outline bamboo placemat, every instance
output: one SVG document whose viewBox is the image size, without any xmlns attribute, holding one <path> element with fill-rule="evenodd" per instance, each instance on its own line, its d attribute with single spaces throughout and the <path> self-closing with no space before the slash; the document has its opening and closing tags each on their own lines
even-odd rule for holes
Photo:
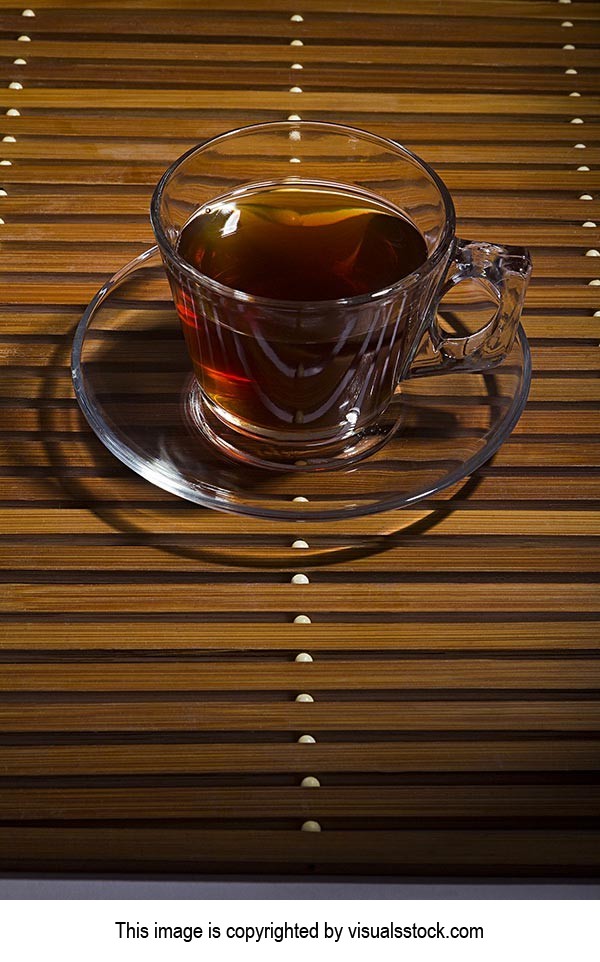
<svg viewBox="0 0 600 962">
<path fill-rule="evenodd" d="M 1 440 L 0 863 L 1 870 L 369 872 L 402 874 L 595 874 L 599 859 L 597 554 L 592 547 L 598 517 L 597 352 L 600 316 L 598 121 L 600 7 L 592 2 L 342 0 L 178 2 L 174 0 L 39 0 L 32 10 L 0 4 L 0 98 Z M 152 187 L 165 167 L 190 145 L 232 127 L 292 115 L 345 122 L 396 138 L 434 164 L 454 194 L 462 236 L 531 245 L 535 266 L 524 318 L 536 369 L 529 404 L 512 438 L 453 501 L 418 528 L 410 525 L 421 514 L 396 512 L 340 524 L 253 522 L 182 503 L 126 471 L 95 439 L 74 404 L 68 369 L 70 341 L 84 305 L 105 277 L 152 243 L 147 211 Z M 308 574 L 308 584 L 290 583 L 295 573 Z"/>
</svg>

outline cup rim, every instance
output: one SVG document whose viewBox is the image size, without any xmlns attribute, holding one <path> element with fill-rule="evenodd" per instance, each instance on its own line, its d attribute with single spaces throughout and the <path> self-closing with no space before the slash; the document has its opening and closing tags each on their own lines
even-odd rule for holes
<svg viewBox="0 0 600 962">
<path fill-rule="evenodd" d="M 150 204 L 150 220 L 160 250 L 192 279 L 215 292 L 244 302 L 290 311 L 339 307 L 344 309 L 365 304 L 371 304 L 424 280 L 440 262 L 449 250 L 455 237 L 456 215 L 453 201 L 446 185 L 434 169 L 415 153 L 397 142 L 357 127 L 331 122 L 305 120 L 293 121 L 285 120 L 246 125 L 222 133 L 193 146 L 177 158 L 165 171 L 156 185 Z M 160 206 L 163 194 L 170 180 L 182 164 L 195 153 L 240 134 L 272 130 L 276 128 L 287 131 L 301 127 L 360 136 L 404 156 L 423 169 L 437 187 L 443 202 L 446 216 L 443 230 L 433 250 L 421 267 L 381 290 L 346 298 L 304 301 L 272 298 L 252 294 L 223 284 L 198 270 L 181 258 L 165 233 L 160 214 Z"/>
</svg>

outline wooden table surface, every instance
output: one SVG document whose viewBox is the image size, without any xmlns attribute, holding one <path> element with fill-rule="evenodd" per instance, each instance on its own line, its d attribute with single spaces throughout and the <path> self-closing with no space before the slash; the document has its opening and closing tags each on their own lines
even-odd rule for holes
<svg viewBox="0 0 600 962">
<path fill-rule="evenodd" d="M 600 6 L 594 2 L 435 0 L 78 0 L 39 0 L 30 12 L 5 1 L 0 4 L 0 365 L 0 869 L 4 871 L 387 873 L 402 875 L 594 875 L 600 866 L 599 683 L 595 534 L 598 526 L 597 348 L 600 329 L 599 81 Z M 403 512 L 330 523 L 259 522 L 207 510 L 179 501 L 132 474 L 103 449 L 80 415 L 70 387 L 69 346 L 84 305 L 105 277 L 153 242 L 147 212 L 152 187 L 166 166 L 192 144 L 236 126 L 291 115 L 341 121 L 398 139 L 434 165 L 454 193 L 461 235 L 531 246 L 535 268 L 523 319 L 535 362 L 530 402 L 512 437 L 469 486 L 419 534 Z M 296 572 L 309 574 L 308 585 L 290 583 Z M 301 831 L 306 820 L 320 823 L 321 832 Z"/>
</svg>

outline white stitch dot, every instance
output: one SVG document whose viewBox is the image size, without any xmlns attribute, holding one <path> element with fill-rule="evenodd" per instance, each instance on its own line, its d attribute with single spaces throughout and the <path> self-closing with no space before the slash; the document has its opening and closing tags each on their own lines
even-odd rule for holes
<svg viewBox="0 0 600 962">
<path fill-rule="evenodd" d="M 20 111 L 19 111 L 15 108 L 11 108 L 6 111 L 6 116 L 15 117 L 21 116 Z"/>
<path fill-rule="evenodd" d="M 564 73 L 570 75 L 577 75 L 578 73 L 579 72 L 575 69 L 573 68 L 569 68 L 564 71 Z"/>
<path fill-rule="evenodd" d="M 2 188 L 0 188 L 0 197 L 4 196 L 8 196 L 7 193 L 7 191 Z"/>
<path fill-rule="evenodd" d="M 301 780 L 300 786 L 304 788 L 316 788 L 321 787 L 320 780 L 314 776 L 306 776 Z"/>
<path fill-rule="evenodd" d="M 291 583 L 295 585 L 306 585 L 310 583 L 310 580 L 305 574 L 300 573 L 294 574 L 291 579 Z"/>
<path fill-rule="evenodd" d="M 593 316 L 596 317 L 600 317 L 600 311 L 596 311 Z"/>
<path fill-rule="evenodd" d="M 27 63 L 28 62 L 24 59 L 22 58 L 18 58 L 13 61 L 14 66 L 15 65 L 26 65 Z"/>
<path fill-rule="evenodd" d="M 303 92 L 302 88 L 298 86 L 293 86 L 289 88 L 289 92 L 291 93 L 298 94 Z"/>
<path fill-rule="evenodd" d="M 297 703 L 314 703 L 314 698 L 310 694 L 306 693 L 301 693 L 296 696 L 295 701 Z"/>
<path fill-rule="evenodd" d="M 580 195 L 579 199 L 585 201 L 589 201 L 593 200 L 593 196 L 588 194 L 584 194 Z"/>
<path fill-rule="evenodd" d="M 301 162 L 300 158 L 295 157 L 291 157 L 289 161 L 291 163 L 301 163 Z"/>
<path fill-rule="evenodd" d="M 291 65 L 291 69 L 296 70 L 302 70 L 304 66 L 298 63 L 294 63 Z"/>
<path fill-rule="evenodd" d="M 592 257 L 600 257 L 600 252 L 596 249 L 591 249 L 587 251 L 585 256 Z"/>
<path fill-rule="evenodd" d="M 12 162 L 10 160 L 6 160 L 2 159 L 4 160 L 0 160 L 0 166 L 12 166 Z"/>
<path fill-rule="evenodd" d="M 300 131 L 296 130 L 293 130 L 289 132 L 288 136 L 291 141 L 296 142 L 300 141 L 301 139 L 301 135 Z"/>
<path fill-rule="evenodd" d="M 298 743 L 303 744 L 316 744 L 316 739 L 312 735 L 306 734 L 302 734 L 297 740 Z"/>
<path fill-rule="evenodd" d="M 590 228 L 594 228 L 597 226 L 595 222 L 591 221 L 587 221 L 582 224 L 583 227 Z"/>
<path fill-rule="evenodd" d="M 573 124 L 583 124 L 584 122 L 585 121 L 581 118 L 578 117 L 571 119 L 570 123 Z"/>
<path fill-rule="evenodd" d="M 24 17 L 30 17 L 28 18 L 34 17 L 36 16 L 34 11 L 32 9 L 28 8 L 23 10 L 21 15 Z"/>
<path fill-rule="evenodd" d="M 5 222 L 1 217 L 0 219 L 0 225 L 4 225 L 5 223 Z"/>
<path fill-rule="evenodd" d="M 295 46 L 304 46 L 303 41 L 298 39 L 295 39 L 290 42 L 290 45 Z"/>
<path fill-rule="evenodd" d="M 576 48 L 574 45 L 570 44 L 566 44 L 561 48 L 564 50 L 575 50 Z"/>
<path fill-rule="evenodd" d="M 312 820 L 308 820 L 303 823 L 301 827 L 301 831 L 306 832 L 321 832 L 321 826 L 318 821 Z"/>
<path fill-rule="evenodd" d="M 295 616 L 293 623 L 296 624 L 301 624 L 305 625 L 308 624 L 312 624 L 312 620 L 309 616 L 302 614 Z"/>
<path fill-rule="evenodd" d="M 309 546 L 308 542 L 307 542 L 303 539 L 296 539 L 292 544 L 292 548 L 303 549 L 308 548 Z"/>
<path fill-rule="evenodd" d="M 291 121 L 297 121 L 301 120 L 301 119 L 300 115 L 296 114 L 290 114 L 287 119 Z"/>
<path fill-rule="evenodd" d="M 588 281 L 588 286 L 600 286 L 600 279 L 594 279 L 589 282 Z"/>
<path fill-rule="evenodd" d="M 574 92 L 569 93 L 569 97 L 579 97 L 582 95 L 578 92 L 574 91 Z"/>
<path fill-rule="evenodd" d="M 298 14 L 295 14 L 290 17 L 290 21 L 295 22 L 303 22 L 304 20 L 303 16 Z"/>
<path fill-rule="evenodd" d="M 9 89 L 19 90 L 23 90 L 23 85 L 19 82 L 13 81 L 8 85 Z"/>
<path fill-rule="evenodd" d="M 575 150 L 576 149 L 586 149 L 586 145 L 583 143 L 578 143 L 574 145 Z"/>
<path fill-rule="evenodd" d="M 293 498 L 293 502 L 297 502 L 308 503 L 309 499 L 303 496 L 297 496 Z"/>
<path fill-rule="evenodd" d="M 299 652 L 295 658 L 295 662 L 300 663 L 306 663 L 313 662 L 313 657 L 309 653 L 305 652 Z"/>
<path fill-rule="evenodd" d="M 590 170 L 589 166 L 583 165 L 577 167 L 577 171 L 580 172 L 589 172 Z"/>
<path fill-rule="evenodd" d="M 561 23 L 561 27 L 562 27 L 566 28 L 573 27 L 573 23 L 569 21 L 565 21 Z"/>
<path fill-rule="evenodd" d="M 19 42 L 31 42 L 31 38 L 27 35 L 21 35 L 17 38 Z"/>
<path fill-rule="evenodd" d="M 558 0 L 559 3 L 566 4 L 570 4 L 571 2 L 571 0 Z"/>
<path fill-rule="evenodd" d="M 16 143 L 16 138 L 11 135 L 7 135 L 2 138 L 2 142 L 7 142 Z"/>
</svg>

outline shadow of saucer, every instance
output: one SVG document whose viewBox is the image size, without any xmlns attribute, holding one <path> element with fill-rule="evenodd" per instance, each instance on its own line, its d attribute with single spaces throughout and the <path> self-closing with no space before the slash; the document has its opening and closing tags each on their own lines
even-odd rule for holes
<svg viewBox="0 0 600 962">
<path fill-rule="evenodd" d="M 154 547 L 172 557 L 205 564 L 260 569 L 297 569 L 299 557 L 298 549 L 290 547 L 293 541 L 310 533 L 310 546 L 301 552 L 302 568 L 328 566 L 381 554 L 429 530 L 454 510 L 456 502 L 472 495 L 480 483 L 476 474 L 435 495 L 435 502 L 423 502 L 407 508 L 355 519 L 323 522 L 310 518 L 282 521 L 237 517 L 234 524 L 226 515 L 176 497 L 134 474 L 109 452 L 90 429 L 71 391 L 65 389 L 64 379 L 57 379 L 50 371 L 70 371 L 70 349 L 75 327 L 53 351 L 48 371 L 39 391 L 39 430 L 50 471 L 72 506 L 88 509 L 127 544 Z M 117 344 L 110 345 L 102 360 L 107 370 L 123 374 L 123 355 Z M 170 364 L 178 368 L 181 361 L 182 341 L 172 340 L 173 353 L 161 372 L 167 375 Z M 273 481 L 267 472 L 256 471 L 256 485 L 267 490 Z M 303 477 L 290 477 L 290 487 L 298 492 Z M 227 471 L 220 454 L 212 467 Z M 448 427 L 449 412 L 438 424 L 444 432 Z M 76 442 L 76 458 L 74 463 L 71 442 Z M 222 528 L 215 521 L 219 516 L 223 521 Z M 141 369 L 149 359 L 141 358 Z M 274 483 L 281 484 L 280 474 Z"/>
</svg>

